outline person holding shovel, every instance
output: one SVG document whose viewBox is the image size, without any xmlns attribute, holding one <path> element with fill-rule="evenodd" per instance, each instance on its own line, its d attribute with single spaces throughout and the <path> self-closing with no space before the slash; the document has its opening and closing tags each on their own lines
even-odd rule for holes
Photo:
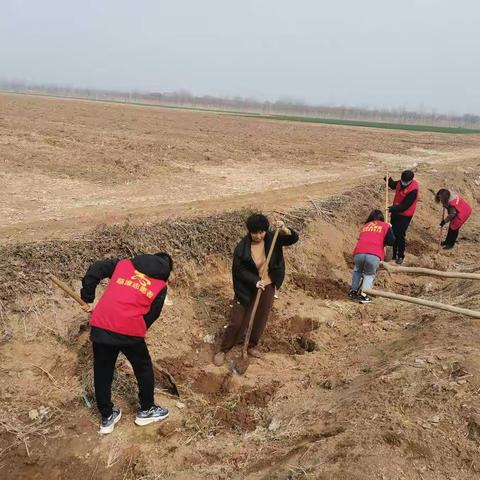
<svg viewBox="0 0 480 480">
<path fill-rule="evenodd" d="M 86 305 L 84 310 L 92 313 L 90 321 L 91 331 L 90 337 L 93 347 L 94 371 L 94 386 L 97 405 L 102 417 L 100 428 L 101 435 L 111 433 L 122 414 L 121 410 L 113 406 L 111 399 L 111 388 L 117 357 L 121 351 L 131 364 L 138 384 L 140 407 L 135 420 L 136 424 L 142 426 L 165 419 L 169 414 L 168 410 L 154 404 L 154 375 L 152 363 L 144 337 L 148 329 L 160 315 L 167 293 L 167 283 L 173 266 L 171 257 L 164 252 L 153 255 L 139 255 L 131 259 L 95 261 L 88 269 L 82 281 L 81 299 L 89 304 L 94 301 L 96 288 L 102 279 L 110 278 L 108 285 L 96 306 Z"/>
<path fill-rule="evenodd" d="M 472 212 L 472 208 L 464 199 L 454 192 L 444 188 L 442 188 L 435 194 L 435 201 L 442 204 L 443 208 L 447 210 L 447 216 L 440 223 L 440 227 L 443 227 L 446 223 L 450 223 L 447 235 L 444 241 L 440 242 L 444 250 L 449 250 L 453 248 L 457 240 L 460 228 L 469 218 Z"/>
<path fill-rule="evenodd" d="M 384 214 L 379 210 L 373 210 L 370 214 L 360 231 L 359 237 L 353 253 L 354 257 L 354 267 L 352 279 L 352 286 L 348 296 L 353 300 L 362 303 L 370 303 L 372 299 L 362 292 L 362 289 L 368 289 L 372 287 L 380 261 L 384 261 L 385 249 L 386 245 L 392 246 L 395 242 L 395 237 L 392 231 L 391 224 L 385 223 Z"/>
<path fill-rule="evenodd" d="M 393 245 L 393 259 L 399 265 L 403 263 L 405 255 L 406 245 L 406 233 L 416 209 L 419 196 L 419 184 L 414 178 L 414 172 L 410 170 L 406 170 L 402 172 L 400 180 L 396 181 L 390 177 L 388 180 L 388 185 L 390 189 L 395 191 L 393 204 L 387 208 L 391 215 L 391 224 L 396 241 Z"/>
<path fill-rule="evenodd" d="M 248 355 L 259 358 L 260 353 L 256 348 L 266 325 L 274 301 L 275 289 L 281 288 L 285 275 L 285 264 L 283 254 L 283 247 L 295 244 L 298 240 L 298 235 L 293 229 L 287 228 L 283 221 L 276 222 L 274 226 L 280 231 L 268 265 L 265 264 L 275 234 L 269 230 L 269 220 L 262 214 L 253 214 L 247 220 L 246 225 L 248 233 L 236 246 L 233 257 L 232 274 L 235 298 L 230 320 L 225 330 L 219 352 L 214 356 L 214 365 L 221 366 L 225 361 L 225 355 L 233 346 L 241 341 L 247 330 L 255 300 L 257 289 L 262 290 L 252 329 L 248 347 Z"/>
</svg>

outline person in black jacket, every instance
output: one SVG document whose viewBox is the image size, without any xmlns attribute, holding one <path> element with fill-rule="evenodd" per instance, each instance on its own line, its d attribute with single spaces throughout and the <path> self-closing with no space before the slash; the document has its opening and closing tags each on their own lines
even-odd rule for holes
<svg viewBox="0 0 480 480">
<path fill-rule="evenodd" d="M 294 230 L 287 228 L 283 222 L 276 222 L 275 227 L 281 229 L 268 267 L 266 261 L 274 235 L 269 229 L 269 221 L 263 214 L 254 214 L 248 218 L 246 224 L 248 233 L 237 245 L 234 252 L 232 270 L 233 285 L 235 296 L 233 309 L 229 323 L 225 330 L 220 350 L 214 357 L 214 362 L 218 367 L 225 362 L 225 353 L 243 338 L 247 329 L 257 290 L 261 289 L 262 293 L 255 317 L 250 339 L 248 354 L 257 358 L 260 354 L 256 348 L 266 325 L 273 303 L 275 290 L 280 288 L 284 280 L 285 274 L 285 263 L 283 255 L 283 247 L 295 244 L 298 240 L 298 235 Z"/>
<path fill-rule="evenodd" d="M 89 304 L 94 301 L 96 289 L 101 280 L 105 278 L 111 279 L 101 298 L 94 309 L 89 305 L 83 309 L 88 312 L 93 312 L 90 322 L 91 327 L 90 338 L 92 342 L 94 361 L 94 383 L 97 405 L 102 416 L 100 433 L 104 434 L 111 433 L 121 417 L 121 410 L 114 407 L 111 401 L 111 388 L 116 360 L 121 351 L 131 364 L 138 383 L 140 407 L 135 421 L 136 425 L 144 425 L 164 419 L 168 416 L 168 410 L 154 404 L 154 376 L 152 362 L 144 338 L 146 331 L 160 315 L 167 293 L 167 283 L 173 266 L 171 257 L 164 252 L 153 255 L 139 255 L 131 259 L 117 259 L 96 261 L 88 269 L 82 281 L 81 298 Z"/>
<path fill-rule="evenodd" d="M 400 180 L 396 181 L 389 177 L 388 182 L 389 188 L 395 191 L 393 203 L 388 209 L 391 215 L 391 223 L 394 235 L 396 240 L 393 246 L 393 259 L 398 264 L 402 264 L 404 261 L 406 246 L 406 233 L 416 209 L 419 196 L 419 185 L 414 178 L 414 172 L 410 170 L 406 170 L 402 172 Z"/>
</svg>

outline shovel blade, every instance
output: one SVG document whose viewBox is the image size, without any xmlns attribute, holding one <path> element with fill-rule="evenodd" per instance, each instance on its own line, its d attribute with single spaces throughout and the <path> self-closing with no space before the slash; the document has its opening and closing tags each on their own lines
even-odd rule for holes
<svg viewBox="0 0 480 480">
<path fill-rule="evenodd" d="M 233 368 L 236 373 L 240 375 L 243 375 L 247 370 L 249 366 L 250 362 L 249 358 L 240 357 L 240 358 L 235 359 L 233 363 Z"/>
</svg>

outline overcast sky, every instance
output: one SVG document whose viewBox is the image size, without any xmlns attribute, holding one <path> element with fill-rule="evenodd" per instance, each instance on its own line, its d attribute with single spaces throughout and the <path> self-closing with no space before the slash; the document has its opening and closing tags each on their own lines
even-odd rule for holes
<svg viewBox="0 0 480 480">
<path fill-rule="evenodd" d="M 394 107 L 480 114 L 480 0 L 145 0 L 0 0 L 0 78 L 125 90 L 170 91 L 185 89 L 195 94 L 252 96 L 261 99 L 293 98 L 316 104 Z"/>
</svg>

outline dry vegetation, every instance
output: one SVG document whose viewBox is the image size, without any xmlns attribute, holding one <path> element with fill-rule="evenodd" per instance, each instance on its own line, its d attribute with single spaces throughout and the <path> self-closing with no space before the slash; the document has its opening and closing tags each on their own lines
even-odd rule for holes
<svg viewBox="0 0 480 480">
<path fill-rule="evenodd" d="M 0 328 L 0 425 L 0 473 L 6 478 L 70 478 L 139 480 L 216 478 L 220 479 L 469 480 L 480 476 L 478 453 L 480 438 L 480 365 L 478 325 L 475 320 L 379 300 L 367 307 L 349 302 L 344 293 L 350 280 L 351 252 L 359 223 L 373 206 L 383 205 L 382 187 L 369 184 L 346 189 L 330 198 L 308 197 L 281 206 L 263 205 L 270 214 L 280 216 L 301 232 L 301 241 L 287 252 L 288 274 L 264 336 L 263 359 L 253 361 L 244 377 L 210 364 L 215 342 L 219 341 L 231 304 L 230 252 L 243 231 L 243 220 L 249 210 L 228 210 L 214 215 L 205 210 L 145 223 L 134 221 L 99 226 L 86 232 L 49 239 L 6 241 L 1 245 Z M 156 365 L 170 372 L 178 385 L 179 397 L 169 394 L 162 381 L 157 381 L 157 401 L 171 410 L 171 417 L 160 425 L 144 428 L 135 427 L 132 420 L 136 407 L 136 386 L 129 367 L 121 360 L 114 385 L 114 398 L 126 414 L 112 435 L 100 439 L 93 401 L 91 361 L 85 314 L 44 279 L 49 270 L 78 288 L 79 279 L 90 261 L 100 257 L 118 257 L 162 249 L 173 252 L 177 267 L 171 287 L 172 306 L 165 307 L 162 317 L 149 332 L 148 341 Z M 462 233 L 457 251 L 436 254 L 439 212 L 430 200 L 428 190 L 445 182 L 464 194 L 474 205 L 479 196 L 478 155 L 458 163 L 454 153 L 449 168 L 427 163 L 417 170 L 425 192 L 411 230 L 408 263 L 435 268 L 478 271 L 478 217 L 476 213 Z M 480 290 L 474 282 L 379 275 L 377 287 L 478 309 Z"/>
</svg>

